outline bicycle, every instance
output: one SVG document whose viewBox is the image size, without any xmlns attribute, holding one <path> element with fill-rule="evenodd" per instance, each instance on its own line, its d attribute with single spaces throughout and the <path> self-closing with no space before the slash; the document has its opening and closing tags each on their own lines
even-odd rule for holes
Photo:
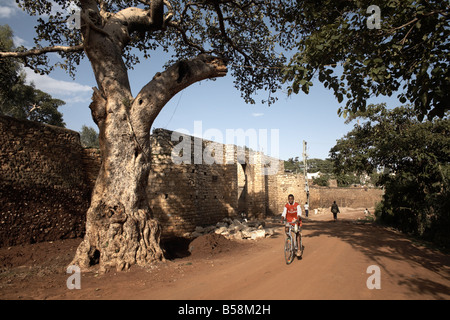
<svg viewBox="0 0 450 320">
<path fill-rule="evenodd" d="M 297 242 L 297 237 L 292 235 L 292 233 L 296 233 L 295 230 L 296 221 L 294 221 L 294 223 L 289 222 L 289 229 L 286 233 L 285 247 L 284 248 L 285 258 L 286 264 L 289 264 L 293 262 L 295 254 L 296 253 L 298 249 Z M 300 230 L 297 230 L 297 232 L 300 232 L 300 254 L 299 259 L 301 259 L 303 254 L 302 234 Z"/>
</svg>

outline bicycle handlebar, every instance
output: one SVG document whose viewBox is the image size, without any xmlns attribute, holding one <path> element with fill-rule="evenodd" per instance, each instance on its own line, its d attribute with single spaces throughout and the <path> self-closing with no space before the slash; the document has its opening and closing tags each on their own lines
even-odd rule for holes
<svg viewBox="0 0 450 320">
<path fill-rule="evenodd" d="M 300 219 L 297 220 L 297 219 L 291 222 L 287 221 L 287 219 L 283 219 L 284 222 L 288 222 L 289 224 L 293 225 L 299 221 Z"/>
</svg>

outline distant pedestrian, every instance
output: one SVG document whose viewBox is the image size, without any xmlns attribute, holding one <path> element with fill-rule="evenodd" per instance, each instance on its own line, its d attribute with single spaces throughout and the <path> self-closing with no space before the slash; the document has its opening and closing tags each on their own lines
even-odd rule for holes
<svg viewBox="0 0 450 320">
<path fill-rule="evenodd" d="M 337 214 L 340 213 L 338 205 L 337 206 L 336 201 L 334 201 L 331 207 L 331 211 L 333 214 L 334 222 L 338 221 L 337 220 Z"/>
<path fill-rule="evenodd" d="M 305 216 L 308 217 L 309 210 L 309 206 L 307 202 L 306 201 L 304 206 L 305 212 Z"/>
</svg>

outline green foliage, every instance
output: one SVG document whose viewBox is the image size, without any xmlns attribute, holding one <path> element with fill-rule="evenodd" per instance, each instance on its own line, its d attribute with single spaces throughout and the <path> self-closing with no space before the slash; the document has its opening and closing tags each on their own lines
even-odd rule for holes
<svg viewBox="0 0 450 320">
<path fill-rule="evenodd" d="M 333 163 L 328 159 L 324 159 L 326 160 L 316 158 L 312 158 L 307 160 L 308 170 L 309 173 L 316 172 L 320 171 L 320 172 L 325 174 L 329 174 L 333 173 Z M 299 160 L 299 156 L 294 158 L 290 158 L 284 162 L 286 170 L 301 172 L 303 172 L 303 161 Z"/>
<path fill-rule="evenodd" d="M 290 158 L 286 161 L 284 161 L 284 165 L 286 171 L 287 170 L 294 172 L 303 172 L 303 163 L 299 161 L 299 157 L 295 157 L 295 160 L 294 158 Z"/>
<path fill-rule="evenodd" d="M 279 54 L 278 37 L 266 16 L 272 13 L 270 1 L 191 1 L 170 0 L 173 21 L 176 25 L 168 25 L 165 30 L 156 30 L 138 31 L 130 33 L 130 40 L 122 55 L 127 68 L 131 68 L 139 62 L 138 51 L 146 58 L 150 58 L 154 50 L 161 49 L 172 54 L 172 58 L 165 65 L 196 56 L 202 52 L 222 57 L 227 61 L 236 86 L 241 92 L 246 102 L 255 103 L 254 93 L 264 90 L 264 101 L 271 103 L 275 101 L 274 93 L 280 88 L 281 78 L 281 69 L 286 61 L 285 57 Z M 40 15 L 36 29 L 35 44 L 40 45 L 45 44 L 51 46 L 61 45 L 74 46 L 82 42 L 81 30 L 70 30 L 65 23 L 70 15 L 68 8 L 71 2 L 64 0 L 45 0 L 35 1 L 17 0 L 20 6 L 31 15 Z M 104 10 L 112 14 L 129 7 L 148 8 L 150 1 L 103 0 L 102 4 Z M 60 54 L 63 60 L 56 65 L 66 69 L 73 77 L 77 66 L 85 55 L 83 51 Z M 49 73 L 54 67 L 45 56 L 27 57 L 27 65 L 42 73 Z M 52 6 L 59 6 L 57 13 L 52 10 Z M 167 5 L 165 11 L 166 15 L 168 11 Z M 79 1 L 73 1 L 79 5 Z"/>
<path fill-rule="evenodd" d="M 50 95 L 35 88 L 34 84 L 28 85 L 25 82 L 25 74 L 21 72 L 19 63 L 13 59 L 2 59 L 0 62 L 0 114 L 2 114 L 22 119 L 26 119 L 63 127 L 65 126 L 62 115 L 57 109 L 66 103 L 61 100 L 52 98 Z M 7 24 L 0 27 L 0 51 L 9 51 L 14 48 L 13 41 L 13 32 Z"/>
<path fill-rule="evenodd" d="M 382 203 L 377 209 L 377 216 L 380 221 L 394 226 L 402 230 L 434 241 L 444 246 L 450 246 L 450 194 L 449 190 L 450 168 L 450 121 L 448 114 L 442 119 L 420 122 L 415 115 L 414 108 L 410 106 L 401 107 L 390 110 L 386 109 L 384 105 L 370 105 L 365 112 L 356 113 L 354 118 L 361 118 L 367 121 L 361 125 L 357 125 L 329 151 L 338 175 L 347 172 L 366 172 L 370 174 L 377 170 L 378 184 L 385 188 L 385 195 Z"/>
<path fill-rule="evenodd" d="M 333 164 L 330 159 L 324 159 L 326 160 L 315 158 L 311 158 L 313 159 L 308 159 L 308 171 L 311 172 L 317 172 L 319 171 L 324 174 L 332 174 L 333 172 Z"/>
<path fill-rule="evenodd" d="M 360 179 L 359 175 L 352 173 L 340 173 L 340 174 L 333 175 L 337 181 L 338 188 L 339 187 L 349 187 L 355 184 L 360 184 Z"/>
<path fill-rule="evenodd" d="M 414 105 L 414 110 L 421 121 L 425 115 L 430 119 L 436 116 L 442 117 L 449 108 L 450 94 L 450 81 L 449 60 L 450 53 L 449 40 L 448 13 L 450 9 L 448 1 L 432 0 L 393 0 L 387 1 L 375 0 L 327 0 L 321 1 L 308 0 L 304 1 L 286 1 L 280 11 L 278 29 L 282 32 L 283 46 L 296 51 L 285 71 L 285 81 L 291 84 L 288 93 L 308 92 L 314 78 L 318 79 L 325 87 L 331 89 L 339 103 L 345 102 L 345 106 L 340 108 L 338 113 L 345 115 L 366 110 L 366 100 L 373 96 L 390 96 L 399 91 L 398 98 L 401 103 L 409 102 Z M 370 15 L 366 9 L 371 5 L 378 5 L 381 12 L 381 29 L 368 29 L 366 20 Z"/>
<path fill-rule="evenodd" d="M 313 178 L 314 184 L 321 186 L 329 186 L 329 179 L 336 179 L 338 187 L 348 187 L 354 184 L 360 184 L 360 176 L 352 172 L 351 173 L 335 171 L 334 162 L 330 159 L 324 159 L 313 158 L 308 160 L 308 173 L 314 173 L 320 171 L 321 175 L 319 176 L 321 177 Z M 303 161 L 299 161 L 299 156 L 294 158 L 290 158 L 286 161 L 284 161 L 285 169 L 294 172 L 303 173 Z"/>
<path fill-rule="evenodd" d="M 329 186 L 329 180 L 331 177 L 330 175 L 326 174 L 325 174 L 313 179 L 314 183 L 315 184 L 319 186 Z"/>
<path fill-rule="evenodd" d="M 81 145 L 85 148 L 99 148 L 99 136 L 97 132 L 94 128 L 83 125 L 80 134 L 80 139 Z"/>
<path fill-rule="evenodd" d="M 0 104 L 2 104 L 7 100 L 11 98 L 10 92 L 15 83 L 19 80 L 19 71 L 20 67 L 18 63 L 12 59 L 5 59 L 0 61 Z M 13 33 L 11 29 L 8 25 L 0 25 L 0 51 L 8 51 L 14 49 L 13 38 Z"/>
</svg>

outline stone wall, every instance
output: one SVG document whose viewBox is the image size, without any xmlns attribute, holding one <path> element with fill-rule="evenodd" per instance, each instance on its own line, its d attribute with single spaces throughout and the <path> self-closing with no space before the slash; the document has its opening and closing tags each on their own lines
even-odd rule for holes
<svg viewBox="0 0 450 320">
<path fill-rule="evenodd" d="M 310 200 L 310 209 L 331 207 L 332 201 L 336 201 L 338 205 L 342 207 L 363 208 L 375 207 L 376 203 L 380 202 L 384 191 L 380 189 L 376 188 L 348 187 L 350 188 L 328 187 L 320 187 L 312 185 L 312 181 L 309 180 Z M 297 202 L 303 205 L 306 201 L 305 182 L 303 174 L 279 172 L 276 176 L 269 177 L 269 192 L 273 193 L 275 200 L 270 204 L 268 212 L 272 214 L 280 214 L 286 202 L 288 194 L 293 194 Z"/>
<path fill-rule="evenodd" d="M 214 224 L 226 217 L 233 217 L 245 211 L 249 218 L 281 214 L 289 193 L 295 194 L 296 201 L 302 204 L 306 201 L 303 175 L 284 172 L 283 160 L 271 158 L 261 153 L 231 145 L 219 144 L 193 137 L 176 134 L 167 130 L 157 129 L 151 134 L 152 156 L 152 167 L 149 177 L 148 196 L 153 213 L 163 226 L 162 238 L 179 237 L 194 230 L 196 226 L 204 226 Z M 82 149 L 78 132 L 47 125 L 0 116 L 0 246 L 43 241 L 82 236 L 84 232 L 86 211 L 89 205 L 90 197 L 101 163 L 99 151 L 95 149 Z M 334 199 L 342 207 L 371 207 L 381 199 L 382 191 L 377 189 L 333 188 L 320 188 L 310 187 L 310 208 L 329 207 Z M 174 162 L 174 155 L 184 161 Z M 186 146 L 181 151 L 180 146 Z"/>
<path fill-rule="evenodd" d="M 272 210 L 274 214 L 280 214 L 283 210 L 285 203 L 286 205 L 287 199 L 289 194 L 293 194 L 296 201 L 300 204 L 304 204 L 306 201 L 306 194 L 304 190 L 305 183 L 303 175 L 299 174 L 281 172 L 274 177 L 271 188 L 276 188 L 276 202 L 272 205 L 276 206 Z"/>
<path fill-rule="evenodd" d="M 23 120 L 19 120 L 0 115 L 0 246 L 4 246 L 22 243 L 31 243 L 80 236 L 84 230 L 85 213 L 88 207 L 89 200 L 88 195 L 89 191 L 85 183 L 84 169 L 81 160 L 81 151 L 80 138 L 78 133 L 70 130 Z"/>
<path fill-rule="evenodd" d="M 344 188 L 310 187 L 310 202 L 312 208 L 325 208 L 330 207 L 334 200 L 340 207 L 363 208 L 370 208 L 375 207 L 377 203 L 381 201 L 384 191 L 384 190 L 376 188 L 350 187 Z"/>
<path fill-rule="evenodd" d="M 191 153 L 189 161 L 186 157 L 186 163 L 174 164 L 172 157 L 172 151 L 178 142 L 171 141 L 172 131 L 156 129 L 151 136 L 152 154 L 152 167 L 149 177 L 148 195 L 153 213 L 159 220 L 163 227 L 162 237 L 182 236 L 187 232 L 192 232 L 196 226 L 203 226 L 213 224 L 226 217 L 235 215 L 238 201 L 237 178 L 237 167 L 235 163 L 212 164 L 194 163 L 194 145 L 200 145 L 202 153 L 211 142 L 188 136 L 182 139 L 190 139 Z M 224 144 L 219 146 L 224 149 Z M 223 153 L 225 158 L 225 149 Z"/>
<path fill-rule="evenodd" d="M 89 187 L 89 191 L 93 190 L 100 168 L 101 164 L 101 160 L 100 149 L 90 148 L 88 149 L 82 149 L 81 157 L 85 178 L 86 183 Z"/>
<path fill-rule="evenodd" d="M 182 136 L 173 140 L 173 132 L 161 129 L 155 129 L 151 136 L 152 154 L 152 167 L 149 179 L 148 194 L 153 212 L 162 224 L 163 228 L 163 237 L 180 236 L 187 232 L 192 232 L 196 226 L 205 226 L 214 224 L 226 217 L 234 217 L 244 211 L 249 218 L 255 217 L 262 218 L 267 214 L 275 201 L 277 195 L 271 191 L 270 183 L 275 175 L 266 175 L 269 169 L 275 173 L 285 170 L 282 161 L 268 157 L 262 153 L 240 148 L 233 145 L 226 145 L 176 133 L 175 137 Z M 172 156 L 173 150 L 176 155 L 184 142 L 183 158 L 186 163 L 175 164 Z M 210 154 L 214 156 L 214 163 L 208 164 L 209 158 Z M 269 165 L 273 163 L 275 170 Z"/>
</svg>

